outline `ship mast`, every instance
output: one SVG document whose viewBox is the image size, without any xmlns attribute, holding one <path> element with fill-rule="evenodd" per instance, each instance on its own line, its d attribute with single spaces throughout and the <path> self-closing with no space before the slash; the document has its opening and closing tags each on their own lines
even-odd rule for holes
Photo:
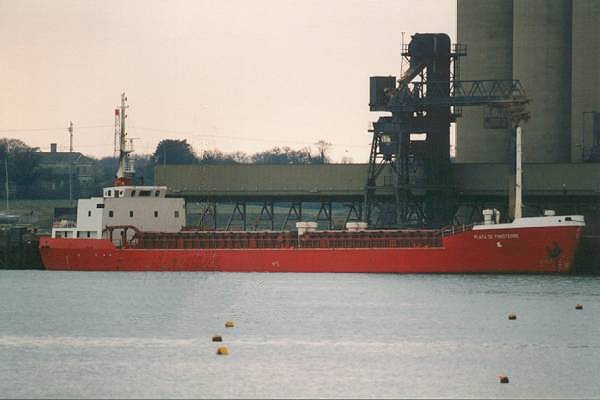
<svg viewBox="0 0 600 400">
<path fill-rule="evenodd" d="M 515 204 L 514 217 L 515 219 L 522 218 L 522 133 L 521 128 L 518 124 L 516 127 L 516 151 L 515 186 Z"/>
<path fill-rule="evenodd" d="M 129 106 L 127 104 L 127 98 L 124 92 L 121 95 L 121 104 L 119 108 L 115 109 L 115 136 L 118 132 L 119 138 L 119 161 L 114 184 L 117 186 L 125 186 L 131 184 L 133 171 L 130 164 L 130 154 L 133 149 L 127 149 L 127 134 L 125 126 L 125 122 L 127 117 L 126 110 Z"/>
</svg>

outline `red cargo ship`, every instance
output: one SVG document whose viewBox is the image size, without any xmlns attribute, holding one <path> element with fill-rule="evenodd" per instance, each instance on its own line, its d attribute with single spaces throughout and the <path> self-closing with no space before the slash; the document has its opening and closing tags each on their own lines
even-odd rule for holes
<svg viewBox="0 0 600 400">
<path fill-rule="evenodd" d="M 368 230 L 365 223 L 348 223 L 347 230 L 331 231 L 318 231 L 314 222 L 298 222 L 298 232 L 226 232 L 193 230 L 184 228 L 185 204 L 183 199 L 166 197 L 167 187 L 131 185 L 130 151 L 125 148 L 125 121 L 126 99 L 123 93 L 121 108 L 114 112 L 120 120 L 120 159 L 115 186 L 104 189 L 102 197 L 78 200 L 77 224 L 65 223 L 53 228 L 51 237 L 40 238 L 40 252 L 45 269 L 92 271 L 219 271 L 242 272 L 341 272 L 364 273 L 565 273 L 571 271 L 575 252 L 585 225 L 583 215 L 557 216 L 549 210 L 544 217 L 521 218 L 520 172 L 520 128 L 517 129 L 517 167 L 515 220 L 510 223 L 499 223 L 499 216 L 492 210 L 484 210 L 484 223 L 479 225 L 457 226 L 436 230 Z"/>
<path fill-rule="evenodd" d="M 438 230 L 407 230 L 350 232 L 346 231 L 323 231 L 309 232 L 299 235 L 289 232 L 209 232 L 193 231 L 173 233 L 137 232 L 130 239 L 115 245 L 111 239 L 63 238 L 41 238 L 40 251 L 46 269 L 98 271 L 220 271 L 243 272 L 350 272 L 373 273 L 565 273 L 571 270 L 574 256 L 584 224 L 581 216 L 549 216 L 536 218 L 524 218 L 508 224 L 477 225 Z M 129 227 L 114 227 L 127 233 Z"/>
</svg>

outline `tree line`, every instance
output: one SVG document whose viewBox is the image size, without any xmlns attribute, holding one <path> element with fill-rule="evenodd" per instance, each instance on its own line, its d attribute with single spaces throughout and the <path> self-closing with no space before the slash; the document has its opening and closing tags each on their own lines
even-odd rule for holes
<svg viewBox="0 0 600 400">
<path fill-rule="evenodd" d="M 285 146 L 251 154 L 240 152 L 227 153 L 216 149 L 202 151 L 199 155 L 185 139 L 165 139 L 159 142 L 153 154 L 145 154 L 135 155 L 134 159 L 137 181 L 152 185 L 154 176 L 154 166 L 159 165 L 207 164 L 326 164 L 331 162 L 329 151 L 331 144 L 322 140 L 316 143 L 314 150 L 309 147 L 295 149 Z M 40 188 L 40 183 L 61 182 L 66 187 L 53 196 L 57 198 L 65 198 L 67 181 L 69 185 L 68 191 L 73 191 L 73 184 L 77 190 L 77 181 L 66 175 L 77 173 L 72 169 L 58 170 L 42 166 L 42 154 L 38 148 L 29 146 L 19 139 L 1 138 L 0 143 L 0 192 L 5 193 L 5 165 L 9 173 L 9 193 L 11 198 L 32 199 L 48 197 Z M 92 181 L 92 194 L 100 194 L 103 187 L 112 185 L 117 165 L 117 157 L 106 157 L 98 159 L 87 157 L 93 161 Z"/>
<path fill-rule="evenodd" d="M 281 147 L 275 147 L 269 150 L 259 152 L 249 155 L 243 152 L 224 153 L 218 150 L 205 150 L 200 155 L 196 154 L 192 147 L 185 139 L 181 140 L 166 139 L 159 142 L 155 151 L 151 157 L 155 164 L 232 164 L 241 163 L 264 164 L 324 164 L 332 162 L 328 153 L 331 144 L 323 140 L 315 143 L 316 151 L 312 151 L 311 147 L 306 147 L 299 149 L 293 149 L 287 146 Z"/>
</svg>

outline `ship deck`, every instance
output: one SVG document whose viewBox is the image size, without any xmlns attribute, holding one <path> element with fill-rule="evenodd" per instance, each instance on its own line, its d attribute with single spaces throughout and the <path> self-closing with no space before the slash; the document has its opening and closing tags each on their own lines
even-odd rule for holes
<svg viewBox="0 0 600 400">
<path fill-rule="evenodd" d="M 472 226 L 461 226 L 435 230 L 431 229 L 417 230 L 377 230 L 355 231 L 322 231 L 306 232 L 302 236 L 292 231 L 185 231 L 175 233 L 153 232 L 136 232 L 132 239 L 124 242 L 123 248 L 146 249 L 250 249 L 291 248 L 420 248 L 425 247 L 438 248 L 443 246 L 443 237 L 449 235 L 470 230 Z"/>
</svg>

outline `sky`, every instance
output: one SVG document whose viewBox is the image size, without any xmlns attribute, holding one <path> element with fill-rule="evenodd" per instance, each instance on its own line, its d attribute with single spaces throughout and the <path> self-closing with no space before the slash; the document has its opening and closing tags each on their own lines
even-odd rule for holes
<svg viewBox="0 0 600 400">
<path fill-rule="evenodd" d="M 127 127 L 138 154 L 152 153 L 161 139 L 187 139 L 197 153 L 207 150 L 256 152 L 280 146 L 316 148 L 315 143 L 322 139 L 331 143 L 330 154 L 337 163 L 345 157 L 357 162 L 368 162 L 370 142 L 369 121 L 377 120 L 377 114 L 369 112 L 369 76 L 401 74 L 401 41 L 408 43 L 415 32 L 448 33 L 454 42 L 456 38 L 456 0 L 319 0 L 254 0 L 250 1 L 152 0 L 0 0 L 0 137 L 18 138 L 47 152 L 51 143 L 57 143 L 60 150 L 68 151 L 69 136 L 66 128 L 71 120 L 74 125 L 74 150 L 96 157 L 111 156 L 113 152 L 114 108 L 119 104 L 121 91 L 127 94 L 129 105 Z"/>
</svg>

